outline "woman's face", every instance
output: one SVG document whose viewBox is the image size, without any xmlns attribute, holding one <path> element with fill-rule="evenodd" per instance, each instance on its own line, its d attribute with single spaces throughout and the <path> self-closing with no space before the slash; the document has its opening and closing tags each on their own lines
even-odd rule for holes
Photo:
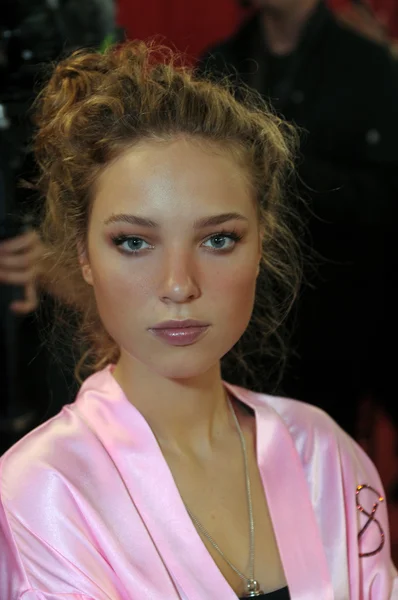
<svg viewBox="0 0 398 600">
<path fill-rule="evenodd" d="M 87 247 L 81 255 L 82 272 L 86 282 L 93 286 L 99 313 L 104 326 L 120 347 L 122 355 L 167 378 L 190 378 L 208 371 L 229 351 L 245 331 L 252 313 L 261 249 L 257 212 L 243 170 L 232 157 L 213 146 L 206 147 L 185 139 L 179 139 L 172 142 L 143 142 L 123 154 L 106 168 L 97 182 L 89 226 Z M 182 327 L 180 320 L 200 321 Z M 167 324 L 171 320 L 180 322 Z"/>
</svg>

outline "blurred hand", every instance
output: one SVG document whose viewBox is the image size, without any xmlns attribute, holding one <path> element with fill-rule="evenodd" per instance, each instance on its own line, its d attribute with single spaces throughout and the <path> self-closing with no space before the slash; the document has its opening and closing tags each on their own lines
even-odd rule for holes
<svg viewBox="0 0 398 600">
<path fill-rule="evenodd" d="M 381 16 L 372 14 L 371 9 L 362 4 L 350 4 L 338 14 L 338 19 L 342 22 L 356 30 L 357 32 L 370 39 L 379 43 L 389 45 L 390 41 L 387 24 L 384 21 Z"/>
<path fill-rule="evenodd" d="M 20 314 L 27 314 L 34 311 L 38 307 L 37 279 L 39 272 L 40 260 L 44 252 L 44 247 L 36 231 L 30 230 L 17 237 L 9 239 L 0 243 L 0 283 L 24 286 L 25 290 L 25 299 L 16 301 L 11 304 L 10 309 L 14 312 Z"/>
</svg>

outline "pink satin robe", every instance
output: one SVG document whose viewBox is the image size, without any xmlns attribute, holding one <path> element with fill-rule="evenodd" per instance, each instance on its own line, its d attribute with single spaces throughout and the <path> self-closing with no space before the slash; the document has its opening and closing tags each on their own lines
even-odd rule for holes
<svg viewBox="0 0 398 600">
<path fill-rule="evenodd" d="M 236 600 L 236 596 L 212 560 L 186 511 L 170 471 L 150 428 L 142 416 L 127 399 L 108 367 L 86 380 L 73 404 L 65 407 L 60 414 L 32 432 L 5 454 L 0 463 L 0 600 Z M 359 552 L 371 552 L 379 546 L 381 536 L 376 522 L 370 522 L 358 545 L 358 532 L 369 519 L 356 508 L 356 487 L 366 483 L 383 495 L 379 477 L 372 463 L 357 445 L 323 412 L 305 404 L 283 398 L 262 395 L 227 385 L 232 394 L 254 409 L 256 417 L 258 463 L 292 600 L 381 600 L 398 599 L 398 585 L 390 557 L 386 502 L 380 502 L 375 515 L 386 535 L 384 548 L 373 556 L 359 558 Z M 359 499 L 369 513 L 378 496 L 365 489 Z"/>
</svg>

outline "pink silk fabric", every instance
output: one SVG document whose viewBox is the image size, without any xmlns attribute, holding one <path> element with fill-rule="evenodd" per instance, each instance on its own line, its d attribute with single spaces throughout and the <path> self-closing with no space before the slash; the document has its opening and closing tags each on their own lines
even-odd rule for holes
<svg viewBox="0 0 398 600">
<path fill-rule="evenodd" d="M 60 414 L 26 436 L 0 459 L 0 600 L 236 600 L 236 596 L 216 566 L 190 519 L 157 441 L 145 419 L 127 399 L 112 374 L 112 365 L 87 379 L 73 404 L 66 406 Z M 258 463 L 292 600 L 398 600 L 396 573 L 391 563 L 386 502 L 379 503 L 376 494 L 364 488 L 361 493 L 361 503 L 369 515 L 374 503 L 378 505 L 374 516 L 385 533 L 385 546 L 374 555 L 360 558 L 358 554 L 371 553 L 380 545 L 380 527 L 372 520 L 358 543 L 358 533 L 370 519 L 355 506 L 357 485 L 370 485 L 383 496 L 380 479 L 372 463 L 359 447 L 322 411 L 300 402 L 255 393 L 225 384 L 230 393 L 254 410 L 256 419 Z"/>
</svg>

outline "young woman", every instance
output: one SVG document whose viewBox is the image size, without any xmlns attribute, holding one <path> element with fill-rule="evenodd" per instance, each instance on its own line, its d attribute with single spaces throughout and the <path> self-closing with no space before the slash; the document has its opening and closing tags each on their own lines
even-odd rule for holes
<svg viewBox="0 0 398 600">
<path fill-rule="evenodd" d="M 36 154 L 41 170 L 40 186 L 48 205 L 42 234 L 54 269 L 50 275 L 63 288 L 66 303 L 75 307 L 86 350 L 82 362 L 95 372 L 85 380 L 74 403 L 15 445 L 1 460 L 0 559 L 0 600 L 231 600 L 240 596 L 274 600 L 385 600 L 393 598 L 394 571 L 390 558 L 387 513 L 379 476 L 365 454 L 328 416 L 311 406 L 223 383 L 221 365 L 232 364 L 244 383 L 244 352 L 264 351 L 264 369 L 283 351 L 280 327 L 297 292 L 300 271 L 295 240 L 287 224 L 292 218 L 284 204 L 283 185 L 291 170 L 294 133 L 248 93 L 239 104 L 227 86 L 213 84 L 174 64 L 173 57 L 137 42 L 103 55 L 80 52 L 58 65 L 39 101 Z"/>
</svg>

